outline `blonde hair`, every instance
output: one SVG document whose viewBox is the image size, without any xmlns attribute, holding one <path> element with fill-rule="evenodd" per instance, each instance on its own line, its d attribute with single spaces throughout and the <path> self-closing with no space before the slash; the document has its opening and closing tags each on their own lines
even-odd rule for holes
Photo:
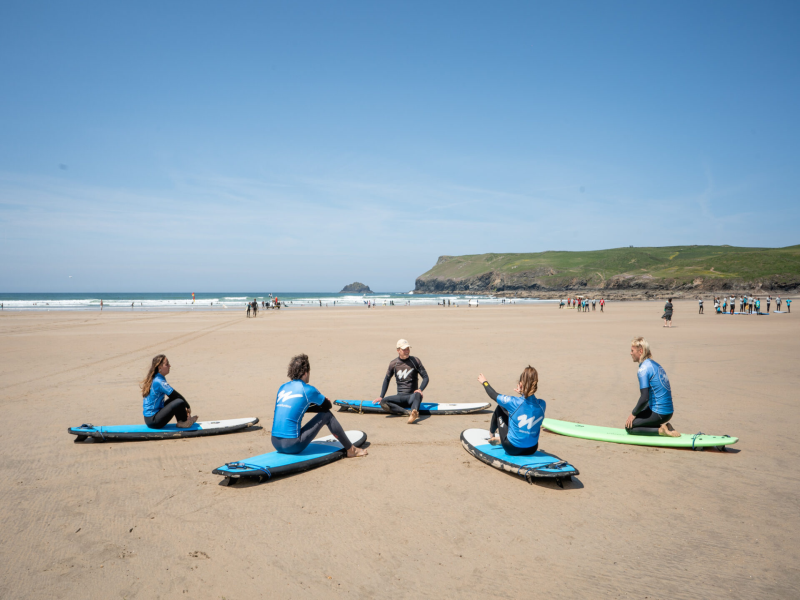
<svg viewBox="0 0 800 600">
<path fill-rule="evenodd" d="M 146 397 L 149 395 L 153 380 L 160 367 L 166 359 L 166 355 L 160 354 L 152 358 L 152 362 L 145 377 L 141 382 L 140 385 L 142 393 L 142 397 Z"/>
<path fill-rule="evenodd" d="M 538 373 L 536 369 L 529 365 L 524 370 L 520 376 L 519 381 L 520 386 L 519 387 L 522 396 L 526 398 L 534 394 L 538 388 Z"/>
<path fill-rule="evenodd" d="M 632 347 L 641 348 L 643 351 L 639 359 L 640 365 L 644 360 L 652 358 L 652 356 L 649 343 L 642 337 L 635 337 L 631 343 Z"/>
</svg>

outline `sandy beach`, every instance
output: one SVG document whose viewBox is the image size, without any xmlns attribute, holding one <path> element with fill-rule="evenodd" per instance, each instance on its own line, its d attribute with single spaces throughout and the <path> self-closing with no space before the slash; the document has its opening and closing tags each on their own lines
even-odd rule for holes
<svg viewBox="0 0 800 600">
<path fill-rule="evenodd" d="M 0 598 L 533 598 L 797 598 L 800 594 L 800 500 L 798 412 L 800 322 L 797 315 L 717 316 L 707 301 L 705 316 L 689 301 L 676 303 L 673 329 L 662 328 L 662 302 L 611 303 L 604 313 L 581 314 L 551 305 L 482 306 L 478 308 L 395 307 L 262 311 L 257 319 L 246 319 L 243 312 L 0 312 L 0 404 L 7 422 L 0 435 L 0 524 Z M 530 484 L 479 462 L 460 447 L 461 430 L 488 426 L 490 413 L 422 418 L 414 426 L 397 417 L 336 412 L 345 428 L 367 431 L 369 456 L 258 484 L 223 487 L 211 470 L 223 464 L 272 450 L 269 433 L 276 390 L 285 380 L 289 357 L 305 351 L 312 361 L 311 382 L 330 398 L 376 398 L 397 338 L 406 337 L 432 377 L 425 401 L 483 402 L 487 397 L 475 379 L 481 371 L 500 393 L 511 393 L 521 369 L 530 363 L 540 371 L 539 393 L 551 418 L 620 427 L 638 398 L 636 367 L 629 357 L 629 341 L 644 335 L 670 378 L 676 410 L 672 425 L 684 433 L 730 434 L 741 439 L 729 452 L 698 452 L 607 444 L 542 433 L 539 447 L 573 463 L 582 474 L 562 489 L 552 482 Z M 168 381 L 186 397 L 201 420 L 258 416 L 260 425 L 242 433 L 194 439 L 120 443 L 73 443 L 68 426 L 142 423 L 139 381 L 156 353 L 166 353 L 173 367 Z"/>
</svg>

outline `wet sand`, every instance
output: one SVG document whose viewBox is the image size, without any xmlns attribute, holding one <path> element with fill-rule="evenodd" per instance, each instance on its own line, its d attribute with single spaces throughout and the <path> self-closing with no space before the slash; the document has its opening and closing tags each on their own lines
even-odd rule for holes
<svg viewBox="0 0 800 600">
<path fill-rule="evenodd" d="M 797 598 L 800 593 L 800 500 L 798 413 L 800 316 L 736 316 L 698 315 L 696 302 L 677 302 L 673 329 L 661 328 L 662 302 L 625 302 L 584 315 L 554 306 L 404 307 L 263 311 L 256 320 L 239 313 L 154 313 L 96 312 L 0 313 L 0 401 L 6 424 L 0 435 L 0 525 L 0 598 L 526 598 L 530 597 L 731 598 Z M 636 367 L 628 355 L 632 336 L 645 335 L 670 378 L 676 406 L 675 427 L 680 431 L 740 436 L 732 452 L 667 450 L 592 442 L 543 433 L 539 447 L 573 463 L 582 474 L 562 489 L 551 482 L 531 484 L 481 463 L 461 449 L 459 433 L 469 427 L 488 427 L 490 413 L 423 418 L 411 427 L 400 417 L 335 413 L 346 428 L 367 431 L 370 455 L 264 483 L 222 487 L 212 468 L 270 450 L 269 433 L 275 395 L 292 354 L 307 352 L 312 362 L 311 382 L 330 398 L 375 398 L 398 337 L 406 337 L 432 377 L 425 401 L 483 401 L 487 398 L 475 379 L 481 370 L 498 391 L 510 394 L 523 367 L 530 363 L 540 371 L 540 397 L 548 400 L 548 417 L 620 427 L 638 397 Z M 168 381 L 188 398 L 201 420 L 258 416 L 263 427 L 235 434 L 186 440 L 73 444 L 66 427 L 83 424 L 141 423 L 141 400 L 137 386 L 153 354 L 166 352 L 173 367 Z"/>
</svg>

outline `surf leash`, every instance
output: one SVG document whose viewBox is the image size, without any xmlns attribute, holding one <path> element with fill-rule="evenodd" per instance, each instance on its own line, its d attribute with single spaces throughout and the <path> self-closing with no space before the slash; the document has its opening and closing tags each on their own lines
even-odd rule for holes
<svg viewBox="0 0 800 600">
<path fill-rule="evenodd" d="M 698 436 L 705 435 L 703 432 L 697 432 L 699 433 L 693 435 L 692 438 L 692 450 L 696 450 L 695 446 L 695 442 L 698 437 Z"/>
<path fill-rule="evenodd" d="M 102 426 L 98 428 L 94 426 L 90 423 L 83 423 L 80 428 L 83 429 L 91 429 L 98 432 L 104 442 L 106 441 L 102 431 Z"/>
<path fill-rule="evenodd" d="M 230 469 L 237 470 L 249 469 L 264 472 L 268 477 L 268 479 L 271 479 L 271 472 L 267 467 L 263 467 L 246 463 L 244 462 L 238 461 L 236 462 L 226 463 L 225 466 Z"/>
</svg>

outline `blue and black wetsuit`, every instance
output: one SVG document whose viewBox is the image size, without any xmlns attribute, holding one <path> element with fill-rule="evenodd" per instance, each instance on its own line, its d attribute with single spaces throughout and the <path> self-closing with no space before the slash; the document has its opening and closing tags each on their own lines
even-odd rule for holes
<svg viewBox="0 0 800 600">
<path fill-rule="evenodd" d="M 168 384 L 164 376 L 159 373 L 153 378 L 149 394 L 143 398 L 143 410 L 144 422 L 149 428 L 158 429 L 163 429 L 174 416 L 178 422 L 188 420 L 187 412 L 190 408 L 188 401 Z"/>
<path fill-rule="evenodd" d="M 336 418 L 330 411 L 332 405 L 316 388 L 300 380 L 292 380 L 282 385 L 278 391 L 273 420 L 271 442 L 279 453 L 296 454 L 302 452 L 314 439 L 323 426 L 327 426 L 330 431 L 347 451 L 353 445 Z M 302 417 L 307 412 L 318 413 L 301 427 Z"/>
<path fill-rule="evenodd" d="M 382 398 L 381 405 L 385 411 L 395 414 L 405 415 L 411 410 L 418 410 L 423 396 L 416 390 L 423 391 L 429 382 L 429 377 L 424 367 L 417 357 L 410 356 L 406 359 L 395 358 L 391 361 L 387 370 L 379 397 Z M 393 396 L 385 396 L 392 377 L 396 379 L 397 389 L 397 394 Z M 419 375 L 423 377 L 420 385 L 419 381 Z"/>
<path fill-rule="evenodd" d="M 651 359 L 646 359 L 640 364 L 637 375 L 640 389 L 640 398 L 632 413 L 636 417 L 628 430 L 628 434 L 641 435 L 658 435 L 659 427 L 670 421 L 674 411 L 669 380 L 663 367 Z"/>
<path fill-rule="evenodd" d="M 537 450 L 540 431 L 546 408 L 546 402 L 537 398 L 532 394 L 526 398 L 500 395 L 485 381 L 484 388 L 489 396 L 498 403 L 490 424 L 490 433 L 498 433 L 504 450 L 511 455 L 533 455 Z"/>
</svg>

